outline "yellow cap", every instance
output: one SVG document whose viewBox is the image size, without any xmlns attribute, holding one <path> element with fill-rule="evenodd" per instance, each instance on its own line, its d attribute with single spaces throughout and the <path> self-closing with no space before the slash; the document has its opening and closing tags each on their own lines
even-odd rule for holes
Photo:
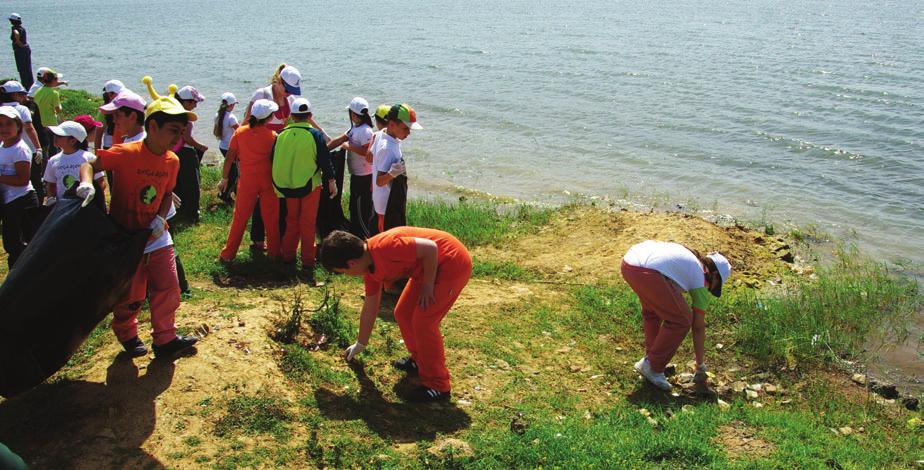
<svg viewBox="0 0 924 470">
<path fill-rule="evenodd" d="M 390 110 L 391 106 L 383 104 L 378 107 L 375 113 L 376 116 L 382 119 L 385 119 Z"/>
<path fill-rule="evenodd" d="M 147 86 L 149 93 L 154 100 L 146 106 L 145 113 L 145 119 L 157 112 L 162 112 L 166 114 L 175 115 L 186 114 L 190 122 L 199 119 L 196 113 L 186 110 L 174 97 L 177 89 L 176 85 L 172 84 L 168 87 L 168 96 L 159 95 L 154 91 L 151 77 L 145 76 L 142 81 Z"/>
</svg>

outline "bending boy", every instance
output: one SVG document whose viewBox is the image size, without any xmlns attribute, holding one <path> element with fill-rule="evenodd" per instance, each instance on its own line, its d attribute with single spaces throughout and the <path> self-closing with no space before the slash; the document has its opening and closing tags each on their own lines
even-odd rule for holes
<svg viewBox="0 0 924 470">
<path fill-rule="evenodd" d="M 412 227 L 398 227 L 370 238 L 366 241 L 346 232 L 334 230 L 322 243 L 321 260 L 325 268 L 331 271 L 365 277 L 365 301 L 361 312 L 360 325 L 357 341 L 345 351 L 345 357 L 349 362 L 367 346 L 380 306 L 382 283 L 404 278 L 410 278 L 395 307 L 394 315 L 410 356 L 394 362 L 394 366 L 412 375 L 419 375 L 421 384 L 406 397 L 409 401 L 426 402 L 449 399 L 451 386 L 449 372 L 446 367 L 443 340 L 439 325 L 469 280 L 472 270 L 472 259 L 464 245 L 449 233 L 431 229 Z"/>
</svg>

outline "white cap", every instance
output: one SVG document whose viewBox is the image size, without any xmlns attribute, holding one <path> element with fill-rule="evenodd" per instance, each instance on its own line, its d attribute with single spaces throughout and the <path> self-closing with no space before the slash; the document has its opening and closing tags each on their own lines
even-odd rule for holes
<svg viewBox="0 0 924 470">
<path fill-rule="evenodd" d="M 195 87 L 187 85 L 177 90 L 176 95 L 177 98 L 185 100 L 193 100 L 198 103 L 204 101 L 205 98 Z"/>
<path fill-rule="evenodd" d="M 369 111 L 369 105 L 367 101 L 361 97 L 354 97 L 351 101 L 346 109 L 347 109 L 358 115 L 362 113 L 363 110 Z"/>
<path fill-rule="evenodd" d="M 707 255 L 707 257 L 713 260 L 719 272 L 723 285 L 727 280 L 731 273 L 731 267 L 729 261 L 722 254 L 715 252 Z M 717 297 L 721 295 L 721 286 L 719 286 L 716 293 L 715 293 Z"/>
<path fill-rule="evenodd" d="M 233 93 L 228 92 L 221 94 L 221 100 L 225 103 L 229 105 L 238 103 L 239 101 L 238 100 Z"/>
<path fill-rule="evenodd" d="M 78 141 L 82 142 L 87 138 L 87 133 L 84 127 L 79 123 L 72 121 L 66 121 L 57 126 L 49 126 L 47 129 L 57 136 L 68 136 L 76 138 Z"/>
<path fill-rule="evenodd" d="M 300 72 L 295 67 L 287 66 L 280 71 L 280 78 L 287 92 L 293 95 L 301 95 L 300 85 L 301 77 L 302 79 Z"/>
<path fill-rule="evenodd" d="M 56 78 L 60 79 L 64 77 L 64 75 L 57 72 L 55 70 L 48 67 L 42 67 L 37 70 L 36 75 L 38 77 L 42 77 L 49 73 L 55 74 Z"/>
<path fill-rule="evenodd" d="M 261 120 L 267 118 L 279 109 L 277 104 L 270 100 L 262 99 L 254 101 L 251 107 L 251 115 Z"/>
<path fill-rule="evenodd" d="M 290 108 L 292 114 L 304 114 L 311 113 L 312 109 L 311 104 L 308 99 L 303 97 L 299 97 L 292 101 Z"/>
<path fill-rule="evenodd" d="M 0 106 L 0 115 L 13 119 L 21 120 L 21 116 L 17 109 L 11 106 Z"/>
<path fill-rule="evenodd" d="M 125 87 L 121 81 L 117 80 L 108 80 L 104 85 L 103 89 L 104 93 L 118 93 L 122 91 Z"/>
<path fill-rule="evenodd" d="M 27 91 L 19 81 L 11 80 L 0 86 L 5 93 L 24 93 Z"/>
<path fill-rule="evenodd" d="M 8 18 L 9 20 L 20 21 L 22 20 L 21 16 L 17 13 L 11 13 Z"/>
</svg>

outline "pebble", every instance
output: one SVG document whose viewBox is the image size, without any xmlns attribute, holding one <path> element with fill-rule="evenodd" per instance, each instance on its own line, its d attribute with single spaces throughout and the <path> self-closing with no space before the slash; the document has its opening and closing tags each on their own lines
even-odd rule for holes
<svg viewBox="0 0 924 470">
<path fill-rule="evenodd" d="M 721 410 L 726 411 L 730 409 L 731 405 L 723 400 L 719 399 L 718 398 L 717 403 L 718 405 Z"/>
<path fill-rule="evenodd" d="M 852 375 L 852 380 L 856 383 L 860 385 L 866 385 L 867 381 L 866 375 L 862 374 L 856 373 Z"/>
<path fill-rule="evenodd" d="M 756 399 L 760 396 L 758 394 L 756 391 L 750 390 L 746 390 L 746 397 L 751 400 Z"/>
</svg>

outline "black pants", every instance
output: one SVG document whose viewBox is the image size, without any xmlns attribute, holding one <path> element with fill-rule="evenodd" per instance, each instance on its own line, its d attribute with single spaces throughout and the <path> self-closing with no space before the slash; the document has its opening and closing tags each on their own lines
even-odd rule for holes
<svg viewBox="0 0 924 470">
<path fill-rule="evenodd" d="M 250 236 L 253 243 L 261 243 L 265 242 L 265 227 L 259 207 L 259 197 L 256 209 L 252 215 Z M 284 236 L 286 227 L 287 206 L 284 198 L 279 198 L 279 226 L 280 240 Z"/>
<path fill-rule="evenodd" d="M 181 292 L 187 292 L 190 290 L 188 282 L 185 274 L 185 270 L 178 254 L 176 254 L 176 247 L 174 247 L 176 269 L 177 269 L 178 282 L 179 286 Z"/>
<path fill-rule="evenodd" d="M 362 176 L 351 175 L 350 182 L 350 197 L 349 206 L 351 226 L 351 233 L 365 240 L 377 232 L 377 224 L 376 215 L 374 211 L 372 197 L 372 174 L 368 175 Z"/>
<path fill-rule="evenodd" d="M 228 182 L 225 191 L 219 194 L 219 198 L 223 200 L 229 201 L 232 193 L 236 193 L 236 188 L 239 175 L 239 162 L 235 161 L 230 170 L 229 169 Z M 224 149 L 219 149 L 223 157 L 226 157 L 228 150 Z M 259 210 L 254 211 L 259 213 Z"/>
<path fill-rule="evenodd" d="M 14 47 L 14 55 L 17 68 L 23 87 L 28 90 L 34 83 L 34 79 L 32 71 L 31 60 L 31 49 L 29 46 L 21 47 Z"/>
<path fill-rule="evenodd" d="M 199 159 L 196 150 L 188 147 L 182 147 L 178 153 L 180 162 L 180 166 L 174 191 L 181 199 L 181 205 L 178 211 L 178 215 L 182 218 L 194 222 L 198 222 L 199 216 L 200 190 L 200 168 Z"/>
<path fill-rule="evenodd" d="M 8 265 L 11 270 L 15 263 L 24 250 L 34 234 L 34 228 L 26 213 L 26 209 L 38 206 L 37 198 L 34 190 L 6 204 L 3 206 L 2 241 L 5 250 L 8 254 Z"/>
</svg>

